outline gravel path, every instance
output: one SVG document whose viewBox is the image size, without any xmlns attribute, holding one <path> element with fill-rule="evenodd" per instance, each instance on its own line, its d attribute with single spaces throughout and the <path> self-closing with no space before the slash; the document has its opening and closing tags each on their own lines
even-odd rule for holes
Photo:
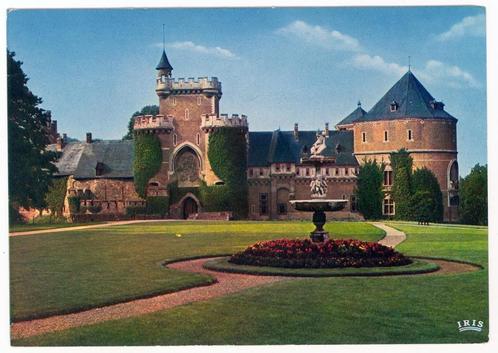
<svg viewBox="0 0 498 353">
<path fill-rule="evenodd" d="M 107 227 L 119 225 L 125 225 L 138 223 L 161 222 L 176 221 L 180 220 L 173 220 L 161 219 L 159 220 L 139 220 L 117 221 L 111 221 L 106 223 L 102 223 L 98 224 L 69 227 L 53 228 L 37 230 L 30 231 L 14 232 L 9 233 L 9 236 L 15 236 L 32 235 L 52 233 L 66 232 L 78 230 L 83 230 L 97 228 Z"/>
<path fill-rule="evenodd" d="M 15 323 L 11 324 L 11 338 L 16 339 L 67 329 L 73 327 L 88 325 L 104 321 L 120 319 L 141 315 L 178 306 L 197 301 L 202 301 L 240 291 L 252 287 L 284 280 L 293 280 L 289 277 L 261 276 L 215 272 L 205 269 L 201 266 L 210 259 L 202 259 L 179 262 L 168 265 L 169 268 L 185 271 L 209 274 L 217 279 L 216 284 L 183 290 L 177 292 L 156 296 L 151 298 L 135 300 L 123 303 L 92 309 L 77 313 L 53 316 L 47 318 Z"/>
<path fill-rule="evenodd" d="M 386 233 L 385 237 L 379 241 L 378 242 L 379 244 L 387 246 L 394 248 L 402 242 L 406 240 L 406 235 L 405 233 L 379 222 L 370 222 L 370 224 L 385 231 Z"/>
</svg>

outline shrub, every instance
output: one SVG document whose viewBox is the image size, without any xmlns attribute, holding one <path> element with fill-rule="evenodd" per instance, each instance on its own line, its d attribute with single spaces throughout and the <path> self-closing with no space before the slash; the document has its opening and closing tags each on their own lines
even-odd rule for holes
<svg viewBox="0 0 498 353">
<path fill-rule="evenodd" d="M 81 201 L 79 196 L 69 196 L 68 199 L 69 209 L 71 214 L 76 214 L 80 212 L 80 201 Z"/>
<path fill-rule="evenodd" d="M 102 211 L 102 206 L 100 205 L 90 205 L 92 206 L 88 206 L 87 208 L 90 212 L 91 213 L 93 214 L 98 213 Z"/>
<path fill-rule="evenodd" d="M 147 197 L 146 202 L 146 213 L 149 214 L 155 214 L 159 215 L 163 217 L 168 213 L 169 209 L 169 197 L 165 196 L 150 196 L 152 197 Z"/>
<path fill-rule="evenodd" d="M 51 179 L 51 184 L 48 189 L 48 191 L 45 196 L 45 201 L 47 205 L 47 208 L 51 211 L 54 216 L 58 216 L 62 214 L 62 212 L 64 205 L 65 196 L 66 196 L 67 183 L 68 177 L 59 177 Z"/>
<path fill-rule="evenodd" d="M 412 198 L 413 213 L 414 220 L 428 222 L 442 222 L 444 213 L 443 202 L 443 198 L 439 183 L 433 172 L 424 167 L 424 168 L 417 169 L 413 172 L 412 179 L 412 186 L 414 194 Z M 425 194 L 425 198 L 421 196 Z M 421 220 L 422 217 L 425 220 Z"/>
<path fill-rule="evenodd" d="M 375 267 L 408 265 L 412 261 L 392 248 L 373 242 L 367 242 L 356 240 L 332 240 L 321 243 L 315 243 L 308 239 L 303 240 L 299 239 L 292 240 L 286 239 L 275 240 L 256 243 L 245 250 L 232 256 L 228 261 L 236 264 L 247 265 L 299 268 Z"/>
<path fill-rule="evenodd" d="M 412 219 L 411 198 L 413 192 L 412 187 L 412 169 L 413 161 L 406 149 L 402 149 L 396 152 L 395 152 L 390 155 L 390 161 L 393 172 L 393 183 L 391 191 L 391 194 L 396 204 L 395 219 L 408 220 Z"/>
<path fill-rule="evenodd" d="M 146 207 L 140 206 L 129 206 L 127 207 L 126 208 L 126 214 L 127 216 L 131 216 L 133 217 L 139 215 L 145 215 L 146 213 Z"/>
</svg>

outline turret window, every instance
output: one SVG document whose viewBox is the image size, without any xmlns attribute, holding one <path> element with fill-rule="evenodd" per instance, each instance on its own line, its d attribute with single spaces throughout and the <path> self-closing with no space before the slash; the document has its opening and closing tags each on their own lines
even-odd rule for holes
<svg viewBox="0 0 498 353">
<path fill-rule="evenodd" d="M 366 132 L 362 132 L 362 142 L 365 143 L 366 141 Z"/>
<path fill-rule="evenodd" d="M 413 135 L 412 130 L 408 129 L 410 130 L 407 130 L 407 137 L 408 141 L 413 141 Z"/>
<path fill-rule="evenodd" d="M 395 213 L 395 207 L 394 200 L 390 198 L 385 198 L 383 201 L 383 214 L 386 215 L 394 215 Z"/>
<path fill-rule="evenodd" d="M 189 109 L 185 109 L 185 120 L 189 120 Z"/>
<path fill-rule="evenodd" d="M 388 131 L 384 131 L 384 142 L 387 142 L 388 140 Z"/>
<path fill-rule="evenodd" d="M 196 136 L 196 139 L 197 145 L 200 145 L 200 136 L 199 132 Z"/>
<path fill-rule="evenodd" d="M 197 99 L 197 105 L 201 105 L 202 101 L 202 97 L 200 96 L 198 96 Z"/>
<path fill-rule="evenodd" d="M 173 145 L 176 146 L 177 144 L 177 136 L 175 133 L 173 136 Z"/>
</svg>

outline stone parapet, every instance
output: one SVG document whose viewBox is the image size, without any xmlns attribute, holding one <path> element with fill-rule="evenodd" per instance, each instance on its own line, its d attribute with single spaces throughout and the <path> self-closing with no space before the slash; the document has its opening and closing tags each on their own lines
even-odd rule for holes
<svg viewBox="0 0 498 353">
<path fill-rule="evenodd" d="M 201 117 L 201 128 L 206 131 L 207 130 L 211 130 L 215 128 L 224 127 L 228 127 L 241 128 L 247 131 L 248 127 L 247 115 L 232 114 L 230 118 L 227 114 L 222 114 L 218 115 L 214 114 L 203 114 Z"/>
<path fill-rule="evenodd" d="M 207 78 L 209 77 L 201 77 L 196 79 L 192 78 L 184 79 L 186 78 L 179 78 L 177 79 L 168 77 L 163 75 L 156 78 L 156 91 L 158 95 L 182 94 L 203 93 L 210 95 L 216 95 L 221 96 L 222 92 L 222 86 L 220 81 L 215 77 Z"/>
<path fill-rule="evenodd" d="M 136 116 L 134 119 L 134 131 L 138 132 L 143 131 L 164 131 L 169 132 L 174 130 L 173 120 L 174 118 L 170 116 L 158 115 L 144 115 L 142 116 Z"/>
</svg>

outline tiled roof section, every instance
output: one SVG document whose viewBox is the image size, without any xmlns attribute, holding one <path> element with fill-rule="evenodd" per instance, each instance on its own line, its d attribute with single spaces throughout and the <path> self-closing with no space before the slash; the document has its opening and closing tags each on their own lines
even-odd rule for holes
<svg viewBox="0 0 498 353">
<path fill-rule="evenodd" d="M 335 125 L 337 126 L 348 125 L 362 118 L 367 112 L 363 109 L 362 110 L 361 105 L 358 105 L 357 109 L 356 109 L 342 120 L 337 124 Z"/>
<path fill-rule="evenodd" d="M 65 146 L 59 159 L 56 164 L 58 171 L 57 175 L 73 175 L 76 179 L 99 178 L 133 178 L 133 141 L 127 140 L 125 141 L 97 141 L 90 143 L 78 142 L 69 144 Z M 97 163 L 102 163 L 103 167 L 102 175 L 96 176 L 96 169 Z"/>
<path fill-rule="evenodd" d="M 162 69 L 172 71 L 173 69 L 173 68 L 170 63 L 164 50 L 163 51 L 160 61 L 156 67 L 156 70 L 160 70 Z"/>
<path fill-rule="evenodd" d="M 253 167 L 256 166 L 267 166 L 273 163 L 300 163 L 301 157 L 303 151 L 309 151 L 311 147 L 316 141 L 316 131 L 299 131 L 299 138 L 297 141 L 293 131 L 282 131 L 278 130 L 273 132 L 249 132 L 249 152 L 248 165 Z M 326 148 L 321 154 L 329 157 L 336 157 L 336 164 L 341 165 L 357 165 L 357 161 L 353 154 L 353 131 L 329 131 L 329 136 L 326 140 Z"/>
<path fill-rule="evenodd" d="M 444 110 L 442 106 L 436 109 L 433 107 L 435 100 L 431 95 L 414 75 L 410 70 L 373 106 L 373 107 L 366 115 L 357 121 L 365 121 L 388 120 L 407 118 L 434 119 L 440 119 L 457 120 Z M 397 105 L 396 111 L 391 111 L 391 105 L 394 101 Z"/>
<path fill-rule="evenodd" d="M 268 164 L 268 159 L 270 147 L 272 140 L 273 132 L 269 131 L 265 131 L 263 132 L 249 132 L 249 140 L 248 161 L 248 165 L 253 166 L 264 166 Z"/>
</svg>

